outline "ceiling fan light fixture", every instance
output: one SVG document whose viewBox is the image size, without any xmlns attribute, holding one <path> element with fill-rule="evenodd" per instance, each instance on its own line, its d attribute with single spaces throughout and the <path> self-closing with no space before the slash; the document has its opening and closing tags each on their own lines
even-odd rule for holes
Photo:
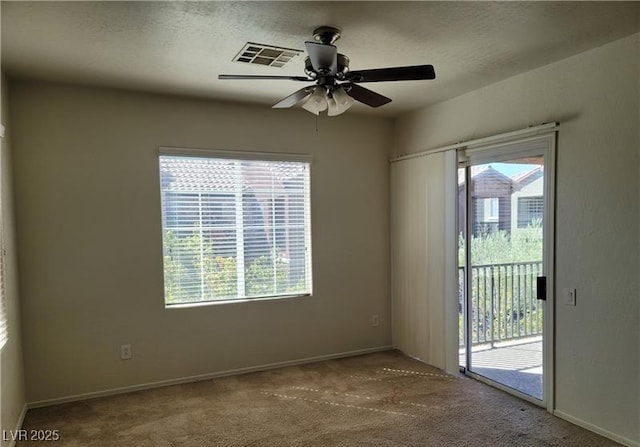
<svg viewBox="0 0 640 447">
<path fill-rule="evenodd" d="M 321 26 L 313 32 L 314 41 L 305 41 L 307 56 L 304 61 L 305 76 L 265 75 L 236 75 L 220 74 L 217 79 L 226 80 L 252 79 L 273 80 L 277 79 L 293 81 L 310 82 L 316 85 L 301 88 L 273 105 L 272 108 L 287 108 L 299 106 L 317 116 L 326 109 L 329 116 L 340 115 L 350 108 L 355 101 L 376 108 L 390 103 L 391 99 L 359 85 L 363 83 L 428 80 L 435 79 L 435 71 L 432 65 L 420 65 L 379 68 L 351 71 L 349 67 L 349 57 L 339 52 L 334 43 L 340 37 L 341 31 L 335 27 Z M 268 59 L 274 59 L 272 66 L 281 66 L 294 57 L 297 50 L 264 46 L 248 43 L 240 55 L 239 61 L 266 64 Z M 279 57 L 284 57 L 282 61 L 278 60 Z"/>
<path fill-rule="evenodd" d="M 348 110 L 352 106 L 354 102 L 353 98 L 350 97 L 342 87 L 338 87 L 333 90 L 331 97 L 327 97 L 328 107 L 328 116 L 336 116 L 341 114 Z"/>
<path fill-rule="evenodd" d="M 318 116 L 320 112 L 326 110 L 328 106 L 327 102 L 326 91 L 325 87 L 316 86 L 313 92 L 302 105 L 304 109 Z"/>
<path fill-rule="evenodd" d="M 341 113 L 335 99 L 331 97 L 327 97 L 327 103 L 328 107 L 327 114 L 329 116 L 336 116 L 340 114 Z"/>
</svg>

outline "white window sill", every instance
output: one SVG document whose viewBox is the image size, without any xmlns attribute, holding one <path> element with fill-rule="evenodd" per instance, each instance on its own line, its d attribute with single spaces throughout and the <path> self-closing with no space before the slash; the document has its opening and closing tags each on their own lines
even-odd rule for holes
<svg viewBox="0 0 640 447">
<path fill-rule="evenodd" d="M 306 294 L 300 294 L 277 296 L 271 296 L 251 298 L 236 299 L 218 300 L 185 303 L 165 304 L 165 309 L 180 309 L 198 307 L 244 303 L 249 303 L 259 301 L 266 301 L 287 299 L 305 297 L 312 297 L 311 292 Z"/>
</svg>

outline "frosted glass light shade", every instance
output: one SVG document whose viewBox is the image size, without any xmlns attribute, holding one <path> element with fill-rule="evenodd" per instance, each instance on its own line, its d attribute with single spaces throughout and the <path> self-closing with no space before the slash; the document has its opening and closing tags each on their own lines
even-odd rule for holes
<svg viewBox="0 0 640 447">
<path fill-rule="evenodd" d="M 347 110 L 353 105 L 354 101 L 346 92 L 342 87 L 339 87 L 334 90 L 332 94 L 332 98 L 328 98 L 328 116 L 335 116 L 343 113 Z"/>
<path fill-rule="evenodd" d="M 302 106 L 304 109 L 318 116 L 320 112 L 326 110 L 328 106 L 327 104 L 326 91 L 323 87 L 315 87 L 314 91 L 304 103 Z"/>
</svg>

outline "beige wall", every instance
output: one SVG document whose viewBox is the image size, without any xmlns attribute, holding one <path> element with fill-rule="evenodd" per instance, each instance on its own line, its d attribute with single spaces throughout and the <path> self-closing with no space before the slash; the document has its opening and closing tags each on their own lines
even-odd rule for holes
<svg viewBox="0 0 640 447">
<path fill-rule="evenodd" d="M 15 139 L 15 170 L 23 313 L 25 365 L 28 402 L 33 402 L 139 384 L 390 345 L 389 254 L 389 189 L 388 156 L 392 126 L 390 121 L 348 114 L 334 118 L 320 117 L 317 133 L 314 116 L 302 110 L 279 110 L 116 91 L 28 82 L 12 83 L 12 116 Z M 168 146 L 254 151 L 309 153 L 313 156 L 311 182 L 314 297 L 165 310 L 163 298 L 160 205 L 157 147 Z M 133 361 L 119 360 L 119 345 L 133 344 Z M 380 314 L 381 325 L 375 329 L 371 324 L 371 314 Z"/>
<path fill-rule="evenodd" d="M 25 389 L 23 371 L 20 315 L 18 295 L 17 259 L 15 235 L 13 193 L 13 185 L 11 163 L 11 152 L 12 128 L 9 118 L 9 94 L 7 81 L 2 74 L 1 79 L 1 111 L 0 120 L 5 127 L 5 137 L 1 143 L 0 165 L 2 170 L 2 198 L 2 221 L 5 251 L 5 294 L 7 301 L 8 327 L 8 341 L 0 355 L 0 407 L 1 413 L 0 430 L 15 430 L 25 406 Z M 4 445 L 8 445 L 8 441 L 0 441 Z"/>
<path fill-rule="evenodd" d="M 640 401 L 639 334 L 640 329 L 638 273 L 639 269 L 639 165 L 640 137 L 638 127 L 640 103 L 639 78 L 640 35 L 635 35 L 402 117 L 396 121 L 394 154 L 403 154 L 525 127 L 532 124 L 558 120 L 561 124 L 557 148 L 556 289 L 577 288 L 577 307 L 567 307 L 558 300 L 556 307 L 556 408 L 567 417 L 628 441 L 640 442 Z"/>
</svg>

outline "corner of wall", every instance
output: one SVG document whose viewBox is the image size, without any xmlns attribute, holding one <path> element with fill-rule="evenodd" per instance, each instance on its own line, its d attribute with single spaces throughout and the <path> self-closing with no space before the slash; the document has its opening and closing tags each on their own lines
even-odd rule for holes
<svg viewBox="0 0 640 447">
<path fill-rule="evenodd" d="M 1 80 L 0 95 L 1 104 L 0 121 L 5 128 L 4 136 L 0 138 L 1 200 L 2 212 L 1 212 L 5 254 L 5 292 L 9 334 L 7 342 L 0 352 L 0 426 L 3 431 L 15 430 L 20 427 L 26 412 L 26 398 L 23 368 L 20 315 L 17 281 L 17 257 L 16 253 L 11 154 L 11 136 L 9 106 L 9 82 L 3 73 L 0 73 Z M 1 446 L 9 446 L 13 444 L 2 436 Z"/>
</svg>

